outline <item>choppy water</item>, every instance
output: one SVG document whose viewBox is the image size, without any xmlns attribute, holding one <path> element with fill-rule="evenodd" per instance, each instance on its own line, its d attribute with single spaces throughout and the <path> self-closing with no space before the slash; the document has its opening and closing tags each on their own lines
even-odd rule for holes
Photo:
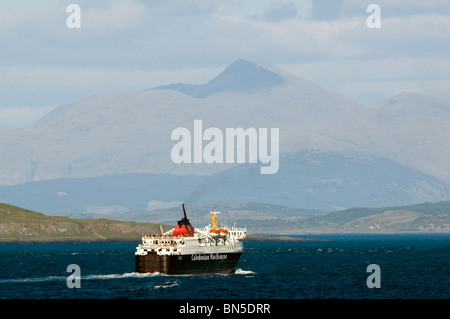
<svg viewBox="0 0 450 319">
<path fill-rule="evenodd" d="M 56 299 L 97 299 L 127 298 L 132 299 L 170 299 L 174 298 L 203 299 L 254 299 L 320 299 L 324 298 L 351 299 L 381 298 L 386 299 L 446 299 L 450 298 L 449 277 L 450 235 L 379 235 L 373 236 L 351 235 L 312 236 L 330 241 L 292 242 L 245 242 L 245 251 L 238 264 L 236 273 L 227 275 L 194 275 L 175 276 L 160 274 L 134 274 L 134 254 L 136 243 L 65 243 L 43 244 L 0 244 L 0 298 Z M 69 264 L 77 264 L 81 271 L 80 288 L 69 288 L 66 281 L 72 273 L 66 271 Z M 371 263 L 380 266 L 379 288 L 367 288 L 367 278 L 372 274 L 366 270 Z"/>
</svg>

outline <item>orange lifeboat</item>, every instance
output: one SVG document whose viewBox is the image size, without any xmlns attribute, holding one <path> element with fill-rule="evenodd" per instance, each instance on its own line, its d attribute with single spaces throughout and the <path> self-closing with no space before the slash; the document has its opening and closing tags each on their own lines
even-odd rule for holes
<svg viewBox="0 0 450 319">
<path fill-rule="evenodd" d="M 219 230 L 213 228 L 213 229 L 210 230 L 210 235 L 215 238 L 216 236 L 217 238 L 220 234 Z"/>
<path fill-rule="evenodd" d="M 226 237 L 228 235 L 228 231 L 225 229 L 221 228 L 219 231 L 220 236 L 222 237 Z"/>
</svg>

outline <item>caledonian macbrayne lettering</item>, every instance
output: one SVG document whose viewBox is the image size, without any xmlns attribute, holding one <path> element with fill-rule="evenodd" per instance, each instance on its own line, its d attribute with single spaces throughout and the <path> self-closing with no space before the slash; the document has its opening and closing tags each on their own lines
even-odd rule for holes
<svg viewBox="0 0 450 319">
<path fill-rule="evenodd" d="M 191 260 L 195 261 L 212 260 L 222 260 L 227 259 L 227 255 L 211 254 L 207 255 L 191 255 Z"/>
</svg>

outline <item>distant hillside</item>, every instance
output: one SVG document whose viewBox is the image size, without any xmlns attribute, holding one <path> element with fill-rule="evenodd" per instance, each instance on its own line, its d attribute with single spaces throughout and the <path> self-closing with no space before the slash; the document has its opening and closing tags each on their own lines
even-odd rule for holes
<svg viewBox="0 0 450 319">
<path fill-rule="evenodd" d="M 394 233 L 417 232 L 431 232 L 450 233 L 450 201 L 443 201 L 436 203 L 425 203 L 413 205 L 378 208 L 355 208 L 318 215 L 306 219 L 295 221 L 291 226 L 297 229 L 297 233 Z"/>
<path fill-rule="evenodd" d="M 188 217 L 194 225 L 203 225 L 211 222 L 210 211 L 220 211 L 219 221 L 223 221 L 226 225 L 248 226 L 248 233 L 253 234 L 297 234 L 342 233 L 388 233 L 433 232 L 450 233 L 450 201 L 443 201 L 435 203 L 425 203 L 413 205 L 372 208 L 359 207 L 331 212 L 292 208 L 279 205 L 273 205 L 257 203 L 244 203 L 218 202 L 210 204 L 190 204 L 186 206 Z M 156 223 L 170 224 L 181 217 L 181 207 L 155 209 L 148 211 L 137 211 L 124 214 L 117 213 L 112 215 L 114 219 L 157 222 Z M 96 218 L 102 215 L 88 214 L 75 214 L 71 217 Z"/>
<path fill-rule="evenodd" d="M 299 234 L 340 233 L 394 233 L 431 232 L 450 233 L 450 200 L 436 203 L 425 203 L 413 205 L 376 208 L 354 208 L 326 213 L 320 211 L 290 208 L 277 205 L 268 205 L 256 203 L 241 204 L 231 203 L 219 203 L 207 205 L 191 205 L 191 210 L 196 214 L 193 220 L 202 223 L 207 222 L 209 218 L 209 211 L 215 209 L 224 213 L 218 218 L 228 224 L 247 225 L 251 234 Z M 159 215 L 163 216 L 162 221 L 177 214 L 178 208 L 173 209 L 157 210 L 146 213 L 154 218 Z"/>
<path fill-rule="evenodd" d="M 288 228 L 292 220 L 301 220 L 319 214 L 324 214 L 324 212 L 317 210 L 302 209 L 270 204 L 254 203 L 217 202 L 208 204 L 186 204 L 186 208 L 187 216 L 194 226 L 203 226 L 211 223 L 211 211 L 221 212 L 218 219 L 226 225 L 233 225 L 235 222 L 238 227 L 249 225 L 249 233 L 255 233 L 260 225 L 267 225 L 272 222 L 278 227 Z M 141 222 L 149 222 L 165 224 L 172 224 L 183 216 L 183 212 L 180 203 L 166 208 L 161 207 L 157 209 L 133 211 L 124 213 L 119 212 L 107 214 L 111 218 L 117 220 Z M 105 215 L 101 213 L 97 214 L 93 213 L 74 213 L 69 216 L 75 218 L 100 218 Z"/>
<path fill-rule="evenodd" d="M 105 219 L 100 219 L 80 220 L 57 216 L 48 216 L 37 212 L 6 204 L 0 203 L 0 243 L 13 242 L 47 242 L 70 241 L 81 241 L 85 242 L 94 241 L 139 241 L 144 233 L 153 234 L 159 234 L 160 230 L 159 225 L 147 223 L 123 222 Z M 167 230 L 170 226 L 163 226 L 163 230 Z"/>
</svg>

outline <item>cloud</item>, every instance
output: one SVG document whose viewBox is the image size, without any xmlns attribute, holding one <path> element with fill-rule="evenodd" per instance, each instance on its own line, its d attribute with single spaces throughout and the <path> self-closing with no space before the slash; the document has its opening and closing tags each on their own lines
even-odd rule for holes
<svg viewBox="0 0 450 319">
<path fill-rule="evenodd" d="M 365 7 L 354 1 L 262 1 L 252 7 L 245 0 L 241 9 L 236 1 L 223 2 L 205 1 L 157 1 L 147 2 L 134 0 L 104 1 L 79 1 L 82 12 L 82 29 L 70 31 L 64 23 L 67 16 L 63 1 L 48 1 L 38 8 L 26 10 L 23 14 L 9 12 L 10 17 L 3 24 L 3 30 L 8 30 L 1 40 L 5 44 L 0 56 L 5 65 L 70 65 L 78 67 L 97 67 L 113 69 L 171 69 L 212 66 L 229 63 L 238 58 L 265 59 L 275 63 L 284 63 L 302 59 L 321 60 L 340 58 L 370 57 L 391 55 L 405 55 L 446 53 L 449 45 L 439 40 L 448 40 L 450 17 L 437 11 L 429 14 L 418 11 L 412 17 L 400 14 L 402 6 L 382 1 L 382 28 L 376 32 L 367 28 L 365 21 L 368 15 Z M 409 0 L 410 5 L 425 6 Z M 423 40 L 428 46 L 417 45 Z M 441 43 L 437 48 L 435 41 Z M 357 8 L 356 12 L 350 10 Z"/>
<path fill-rule="evenodd" d="M 146 209 L 146 210 L 150 211 L 155 210 L 166 209 L 174 207 L 181 206 L 182 202 L 174 202 L 176 201 L 171 202 L 167 202 L 155 200 L 151 200 L 153 201 L 148 202 Z"/>
<path fill-rule="evenodd" d="M 91 7 L 91 4 L 85 3 L 82 8 L 82 17 L 83 28 L 89 29 L 92 32 L 104 32 L 113 33 L 119 30 L 126 29 L 132 29 L 140 27 L 145 19 L 147 10 L 146 6 L 140 3 L 130 0 L 115 0 L 111 1 L 99 1 L 100 7 Z"/>
<path fill-rule="evenodd" d="M 313 7 L 311 19 L 315 20 L 324 21 L 335 21 L 341 17 L 341 12 L 343 0 L 314 0 L 313 3 Z"/>
<path fill-rule="evenodd" d="M 422 15 L 439 14 L 445 16 L 450 14 L 450 2 L 439 0 L 429 0 L 425 1 L 419 0 L 404 0 L 400 1 L 384 0 L 379 0 L 375 1 L 371 0 L 343 0 L 341 8 L 341 17 L 344 18 L 359 16 L 361 12 L 364 12 L 369 4 L 375 3 L 380 6 L 382 17 L 386 18 L 399 17 L 408 17 Z"/>
<path fill-rule="evenodd" d="M 268 9 L 267 8 L 263 15 L 266 20 L 274 22 L 282 21 L 294 18 L 297 16 L 299 10 L 300 9 L 291 2 L 287 2 L 289 3 L 276 3 L 272 4 Z"/>
</svg>

